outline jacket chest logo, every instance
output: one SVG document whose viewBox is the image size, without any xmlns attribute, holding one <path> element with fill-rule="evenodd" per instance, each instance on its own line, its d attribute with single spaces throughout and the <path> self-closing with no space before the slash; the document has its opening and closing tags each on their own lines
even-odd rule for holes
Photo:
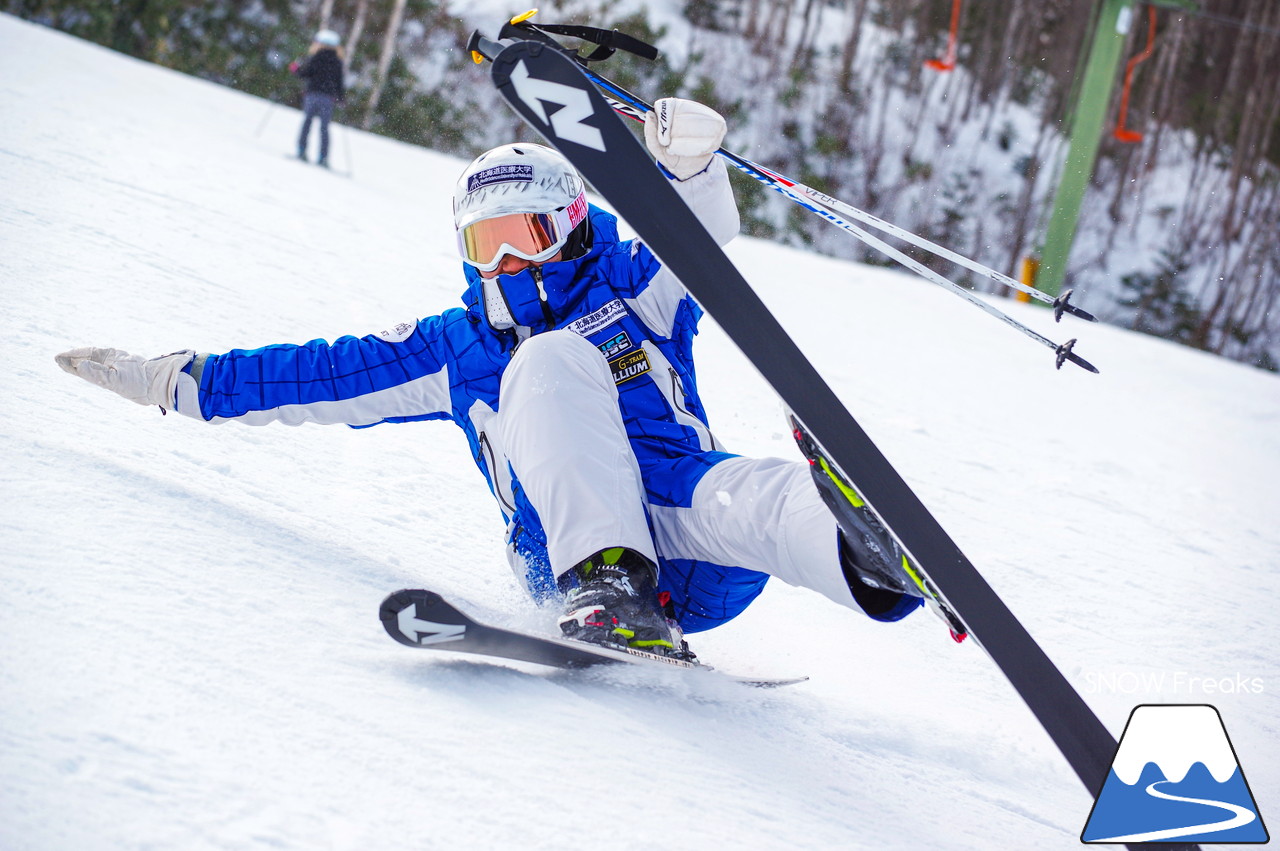
<svg viewBox="0 0 1280 851">
<path fill-rule="evenodd" d="M 623 352 L 632 348 L 633 344 L 626 331 L 619 331 L 618 333 L 602 343 L 598 345 L 599 350 L 603 353 L 606 358 L 610 359 Z"/>
<path fill-rule="evenodd" d="M 620 299 L 615 299 L 590 314 L 583 316 L 564 326 L 568 330 L 583 337 L 587 337 L 618 321 L 627 314 L 626 308 Z"/>
</svg>

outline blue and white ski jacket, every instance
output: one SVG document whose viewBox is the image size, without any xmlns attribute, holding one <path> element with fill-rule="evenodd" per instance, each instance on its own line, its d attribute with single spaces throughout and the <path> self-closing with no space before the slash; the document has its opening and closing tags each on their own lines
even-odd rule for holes
<svg viewBox="0 0 1280 851">
<path fill-rule="evenodd" d="M 530 270 L 501 278 L 500 292 L 464 263 L 467 285 L 462 306 L 373 335 L 202 355 L 193 362 L 197 394 L 179 392 L 178 410 L 211 422 L 345 424 L 356 427 L 439 419 L 451 420 L 465 431 L 474 459 L 501 508 L 514 565 L 535 599 L 556 593 L 542 526 L 505 458 L 496 455 L 485 426 L 500 408 L 499 382 L 517 344 L 526 336 L 554 329 L 571 329 L 600 348 L 613 370 L 627 432 L 642 473 L 650 506 L 686 507 L 702 474 L 725 457 L 712 437 L 698 392 L 691 347 L 702 310 L 675 277 L 640 240 L 619 241 L 615 216 L 593 205 L 589 212 L 594 237 L 589 253 L 575 260 L 543 264 L 540 287 Z M 707 629 L 735 616 L 761 591 L 767 576 L 739 568 L 662 559 L 660 589 L 670 592 L 685 631 Z M 709 170 L 675 186 L 721 245 L 738 232 L 738 216 L 723 164 L 717 160 Z"/>
</svg>

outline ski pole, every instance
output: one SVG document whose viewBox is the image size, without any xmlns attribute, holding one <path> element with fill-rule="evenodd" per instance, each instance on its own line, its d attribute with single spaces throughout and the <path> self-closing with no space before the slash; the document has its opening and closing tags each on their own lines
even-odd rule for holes
<svg viewBox="0 0 1280 851">
<path fill-rule="evenodd" d="M 1058 370 L 1067 360 L 1095 374 L 1100 370 L 1073 352 L 1076 338 L 1057 344 L 984 301 L 971 292 L 930 269 L 801 194 L 794 186 L 801 186 L 720 147 L 717 153 L 744 173 L 779 192 L 801 206 L 821 216 L 935 284 L 949 290 L 985 312 L 1040 343 L 1054 350 Z M 652 106 L 637 96 L 590 70 L 584 62 L 606 58 L 613 53 L 611 49 L 602 56 L 595 54 L 587 60 L 579 59 L 583 71 L 590 81 L 605 92 L 605 99 L 616 113 L 643 122 L 645 113 L 652 111 Z M 566 49 L 540 29 L 518 19 L 507 24 L 497 42 L 484 38 L 478 31 L 473 33 L 469 46 L 476 63 L 493 58 L 504 44 L 503 38 L 509 35 L 517 39 L 529 33 L 560 50 Z M 1079 313 L 1094 321 L 1094 317 L 1068 304 L 1070 290 L 1058 299 L 1039 293 L 1054 305 L 1055 320 L 1060 320 L 1063 311 Z M 582 33 L 590 28 L 575 28 L 574 37 L 587 38 Z M 611 34 L 615 45 L 619 34 Z"/>
<path fill-rule="evenodd" d="M 275 101 L 269 101 L 268 107 L 261 120 L 255 132 L 255 138 L 260 137 L 266 126 L 276 106 Z"/>
<path fill-rule="evenodd" d="M 1072 290 L 1067 290 L 1056 298 L 964 256 L 936 244 L 916 234 L 722 148 L 716 152 L 754 179 L 780 191 L 782 186 L 795 191 L 782 193 L 802 206 L 836 223 L 831 217 L 801 201 L 800 195 L 822 206 L 903 240 L 1000 284 L 1026 294 L 1053 307 L 1056 322 L 1064 312 L 1088 321 L 1098 321 L 1094 315 L 1069 303 Z M 649 60 L 657 59 L 658 49 L 633 37 L 617 31 L 576 25 L 533 24 L 530 20 L 536 9 L 513 18 L 504 25 L 499 37 L 532 38 L 571 54 L 594 84 L 626 105 L 610 100 L 613 109 L 623 115 L 640 121 L 653 108 L 644 100 L 590 69 L 589 64 L 607 59 L 620 49 Z M 565 35 L 586 41 L 596 46 L 595 51 L 584 57 L 560 44 L 553 35 Z M 844 225 L 838 225 L 857 236 L 857 232 Z"/>
<path fill-rule="evenodd" d="M 892 224 L 826 194 L 753 163 L 748 164 L 763 173 L 770 181 L 790 186 L 793 190 L 826 207 L 932 253 L 1002 285 L 1026 294 L 1039 301 L 1053 306 L 1056 320 L 1065 312 L 1091 322 L 1099 321 L 1093 314 L 1069 303 L 1070 289 L 1057 298 L 980 263 L 927 240 L 913 232 Z M 725 152 L 725 157 L 732 158 L 732 154 Z"/>
<path fill-rule="evenodd" d="M 866 231 L 842 219 L 833 212 L 813 205 L 783 183 L 768 184 L 801 206 L 821 216 L 855 236 L 869 246 L 888 256 L 925 279 L 952 292 L 987 313 L 1034 340 L 1054 350 L 1057 356 L 1056 365 L 1059 370 L 1065 361 L 1070 361 L 1093 373 L 1098 373 L 1098 369 L 1072 351 L 1077 339 L 1072 339 L 1062 344 L 1057 344 L 980 298 L 975 294 L 927 267 Z M 748 176 L 756 176 L 751 169 L 755 166 L 744 160 L 741 164 L 734 158 L 726 158 Z"/>
<path fill-rule="evenodd" d="M 1098 373 L 1098 369 L 1072 351 L 1076 342 L 1074 338 L 1063 344 L 1057 344 L 945 277 L 937 273 L 862 229 L 840 219 L 831 212 L 818 209 L 806 203 L 789 190 L 778 186 L 778 190 L 805 208 L 822 215 L 830 221 L 844 228 L 868 245 L 883 253 L 930 282 L 946 288 L 985 312 L 1040 343 L 1054 350 L 1057 356 L 1056 366 L 1060 369 L 1064 361 L 1070 361 L 1093 373 Z"/>
<path fill-rule="evenodd" d="M 344 157 L 347 169 L 347 177 L 353 177 L 353 172 L 351 148 L 351 129 L 343 125 L 337 125 L 342 127 Z"/>
<path fill-rule="evenodd" d="M 1056 298 L 895 225 L 725 149 L 721 148 L 716 152 L 744 173 L 764 184 L 781 192 L 795 202 L 860 238 L 865 232 L 804 202 L 806 199 L 887 233 L 1001 284 L 1024 293 L 1054 308 L 1055 321 L 1059 321 L 1064 312 L 1089 321 L 1098 321 L 1093 314 L 1069 303 L 1072 290 L 1068 290 Z M 607 98 L 618 113 L 642 122 L 644 114 L 652 110 L 651 105 L 588 68 L 583 68 L 586 74 L 598 87 L 622 101 Z"/>
<path fill-rule="evenodd" d="M 718 152 L 740 171 L 774 189 L 802 207 L 819 215 L 929 281 L 948 290 L 1023 334 L 1054 350 L 1057 356 L 1056 364 L 1058 368 L 1067 360 L 1093 373 L 1098 373 L 1098 369 L 1072 351 L 1076 342 L 1074 338 L 1062 344 L 1057 344 L 986 302 L 973 293 L 927 267 L 864 230 L 838 216 L 833 210 L 818 205 L 801 192 L 809 187 L 797 185 L 754 163 L 721 148 Z M 643 122 L 644 111 L 640 106 L 649 106 L 642 101 L 636 104 L 627 104 L 606 96 L 606 101 L 620 114 Z M 1071 291 L 1069 290 L 1059 299 L 1054 299 L 1046 294 L 1039 293 L 1054 306 L 1055 318 L 1059 320 L 1063 311 L 1077 312 L 1093 322 L 1097 319 L 1067 303 Z M 590 79 L 594 72 L 584 69 Z"/>
</svg>

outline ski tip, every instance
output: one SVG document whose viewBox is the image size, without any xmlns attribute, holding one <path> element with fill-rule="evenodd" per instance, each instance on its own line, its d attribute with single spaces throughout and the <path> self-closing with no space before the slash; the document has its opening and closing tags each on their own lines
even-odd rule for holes
<svg viewBox="0 0 1280 851">
<path fill-rule="evenodd" d="M 380 605 L 380 611 L 392 610 L 396 611 L 410 604 L 415 604 L 421 601 L 425 603 L 443 602 L 443 598 L 434 592 L 422 589 L 402 589 L 389 594 Z"/>
<path fill-rule="evenodd" d="M 380 619 L 388 635 L 401 644 L 416 647 L 461 638 L 468 628 L 475 625 L 474 621 L 445 600 L 440 594 L 423 589 L 402 589 L 387 596 L 380 605 L 379 613 Z"/>
</svg>

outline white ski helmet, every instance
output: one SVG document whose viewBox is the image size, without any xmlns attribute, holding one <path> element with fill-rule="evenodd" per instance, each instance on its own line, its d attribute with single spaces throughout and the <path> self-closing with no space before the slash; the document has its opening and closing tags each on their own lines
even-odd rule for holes
<svg viewBox="0 0 1280 851">
<path fill-rule="evenodd" d="M 340 45 L 341 41 L 340 36 L 335 31 L 328 29 L 323 29 L 316 33 L 313 40 L 320 44 L 332 47 L 336 47 Z"/>
<path fill-rule="evenodd" d="M 477 157 L 462 173 L 455 187 L 453 206 L 455 227 L 460 230 L 480 220 L 513 213 L 548 213 L 567 208 L 581 199 L 585 204 L 585 184 L 573 165 L 554 149 L 538 144 L 517 143 L 497 147 Z"/>
<path fill-rule="evenodd" d="M 469 164 L 456 183 L 453 206 L 459 249 L 464 261 L 483 270 L 496 269 L 504 253 L 540 262 L 559 253 L 565 261 L 583 255 L 590 247 L 590 227 L 584 181 L 570 162 L 554 149 L 537 144 L 515 143 L 492 149 Z"/>
</svg>

